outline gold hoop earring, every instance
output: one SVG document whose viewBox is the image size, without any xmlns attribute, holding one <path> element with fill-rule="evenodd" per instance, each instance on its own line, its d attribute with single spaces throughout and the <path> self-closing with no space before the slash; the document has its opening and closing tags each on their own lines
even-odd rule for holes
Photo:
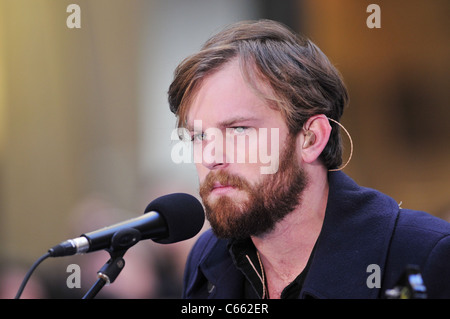
<svg viewBox="0 0 450 319">
<path fill-rule="evenodd" d="M 347 166 L 351 159 L 353 154 L 353 142 L 351 136 L 344 126 L 342 124 L 335 120 L 330 118 L 327 118 L 331 121 L 335 123 L 341 127 L 345 132 L 349 138 L 350 144 L 350 153 L 349 157 L 347 161 L 344 165 L 339 168 L 335 169 L 330 169 L 327 171 L 338 171 L 342 170 Z"/>
</svg>

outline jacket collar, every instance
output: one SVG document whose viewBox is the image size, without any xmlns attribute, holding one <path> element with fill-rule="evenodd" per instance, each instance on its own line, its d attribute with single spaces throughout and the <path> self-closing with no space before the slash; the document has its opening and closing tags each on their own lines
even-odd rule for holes
<svg viewBox="0 0 450 319">
<path fill-rule="evenodd" d="M 300 297 L 333 298 L 353 298 L 357 299 L 376 298 L 380 293 L 379 289 L 368 287 L 367 280 L 370 274 L 366 268 L 373 263 L 381 267 L 381 277 L 387 256 L 388 247 L 398 212 L 398 204 L 391 198 L 377 191 L 359 186 L 343 172 L 330 172 L 328 177 L 329 181 L 329 196 L 323 226 L 317 242 L 314 254 L 309 271 L 306 277 Z M 200 269 L 213 286 L 209 298 L 242 298 L 242 283 L 243 275 L 235 266 L 229 254 L 226 240 L 216 239 L 211 248 L 200 263 Z M 227 289 L 217 289 L 223 286 Z"/>
<path fill-rule="evenodd" d="M 342 172 L 330 172 L 329 177 L 329 195 L 325 217 L 321 233 L 316 244 L 316 249 L 309 272 L 305 280 L 301 297 L 311 296 L 321 298 L 353 298 L 357 299 L 374 298 L 380 296 L 380 289 L 368 287 L 367 281 L 372 271 L 368 271 L 368 266 L 374 264 L 379 266 L 381 279 L 388 252 L 388 248 L 399 210 L 398 204 L 391 198 L 375 190 L 358 186 L 354 181 Z"/>
</svg>

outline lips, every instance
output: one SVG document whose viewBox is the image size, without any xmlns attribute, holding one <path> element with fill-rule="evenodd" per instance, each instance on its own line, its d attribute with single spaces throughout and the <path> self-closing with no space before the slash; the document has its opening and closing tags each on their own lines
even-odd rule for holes
<svg viewBox="0 0 450 319">
<path fill-rule="evenodd" d="M 223 184 L 219 182 L 215 182 L 212 187 L 211 192 L 217 193 L 221 193 L 226 192 L 235 188 L 234 186 L 227 184 Z"/>
<path fill-rule="evenodd" d="M 231 174 L 221 170 L 219 171 L 209 172 L 206 177 L 204 181 L 201 183 L 199 193 L 202 199 L 206 200 L 209 196 L 218 197 L 226 195 L 229 196 L 233 196 L 233 197 L 242 191 L 250 191 L 251 189 L 247 182 L 242 178 L 236 175 Z"/>
<path fill-rule="evenodd" d="M 214 183 L 212 188 L 214 189 L 218 188 L 231 187 L 233 186 L 227 184 L 223 184 L 219 182 L 216 182 Z"/>
</svg>

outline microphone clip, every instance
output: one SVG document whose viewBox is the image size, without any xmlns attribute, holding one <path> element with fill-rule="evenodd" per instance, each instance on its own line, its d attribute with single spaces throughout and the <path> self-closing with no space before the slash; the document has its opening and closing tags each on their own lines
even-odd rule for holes
<svg viewBox="0 0 450 319">
<path fill-rule="evenodd" d="M 116 232 L 111 239 L 111 247 L 107 250 L 110 255 L 110 258 L 98 272 L 98 279 L 88 292 L 84 295 L 83 299 L 93 299 L 104 286 L 113 283 L 125 266 L 125 260 L 122 258 L 129 248 L 133 246 L 140 241 L 141 233 L 137 230 L 133 228 L 127 228 Z"/>
<path fill-rule="evenodd" d="M 134 228 L 127 228 L 119 230 L 115 233 L 111 239 L 111 246 L 107 250 L 111 255 L 115 252 L 125 250 L 125 252 L 130 248 L 139 242 L 141 238 L 141 232 Z"/>
</svg>

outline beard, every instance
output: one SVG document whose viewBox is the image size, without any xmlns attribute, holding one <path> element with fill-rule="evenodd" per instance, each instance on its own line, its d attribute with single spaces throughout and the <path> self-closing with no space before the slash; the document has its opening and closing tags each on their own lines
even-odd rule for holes
<svg viewBox="0 0 450 319">
<path fill-rule="evenodd" d="M 295 152 L 296 136 L 290 135 L 280 157 L 279 170 L 275 173 L 264 177 L 261 182 L 253 186 L 246 180 L 239 176 L 230 174 L 223 170 L 212 171 L 207 175 L 205 180 L 200 186 L 200 195 L 204 204 L 206 216 L 215 235 L 220 238 L 244 239 L 253 236 L 261 236 L 268 233 L 274 229 L 275 225 L 291 212 L 301 203 L 301 195 L 307 184 L 307 176 L 303 169 L 298 165 Z M 239 202 L 225 194 L 210 202 L 208 197 L 217 182 L 223 185 L 228 185 L 247 194 L 247 198 Z"/>
</svg>

